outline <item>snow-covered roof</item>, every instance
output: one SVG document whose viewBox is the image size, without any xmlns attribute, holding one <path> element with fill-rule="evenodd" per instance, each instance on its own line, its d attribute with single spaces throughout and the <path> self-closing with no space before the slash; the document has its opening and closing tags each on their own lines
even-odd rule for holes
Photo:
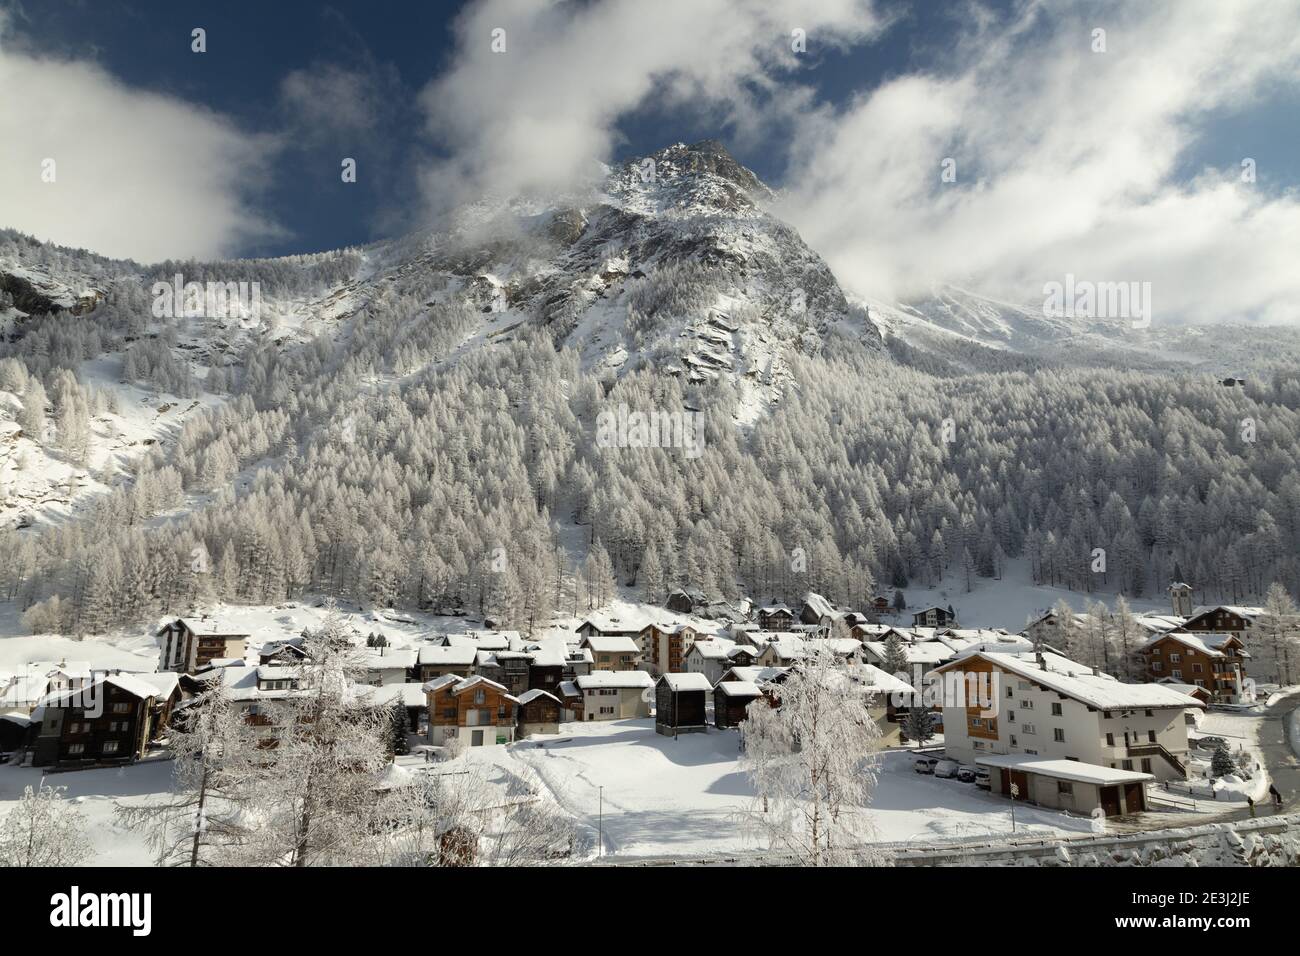
<svg viewBox="0 0 1300 956">
<path fill-rule="evenodd" d="M 900 649 L 908 664 L 936 664 L 951 660 L 956 655 L 952 648 L 940 641 L 923 641 L 915 643 L 902 643 Z M 865 647 L 881 660 L 885 658 L 886 650 L 884 641 L 866 642 Z"/>
<path fill-rule="evenodd" d="M 837 613 L 835 608 L 828 599 L 818 593 L 809 591 L 804 595 L 804 605 L 815 614 L 818 618 L 827 617 L 834 617 Z"/>
<path fill-rule="evenodd" d="M 789 607 L 783 604 L 776 604 L 759 608 L 759 613 L 765 615 L 783 612 L 789 614 L 793 613 Z"/>
<path fill-rule="evenodd" d="M 1266 613 L 1266 609 L 1258 606 L 1226 605 L 1208 605 L 1194 607 L 1192 618 L 1198 617 L 1208 612 L 1223 610 L 1244 618 L 1252 619 Z"/>
<path fill-rule="evenodd" d="M 449 685 L 457 683 L 461 678 L 456 675 L 448 674 L 433 679 L 423 684 L 423 689 L 427 692 L 435 692 Z"/>
<path fill-rule="evenodd" d="M 181 675 L 176 672 L 152 672 L 148 673 L 137 673 L 132 676 L 154 687 L 160 698 L 167 698 L 177 689 Z"/>
<path fill-rule="evenodd" d="M 558 688 L 561 694 L 566 697 L 573 697 L 580 696 L 580 692 L 576 684 L 572 681 L 563 681 L 559 683 Z"/>
<path fill-rule="evenodd" d="M 595 653 L 636 653 L 639 649 L 634 639 L 629 636 L 609 636 L 593 635 L 584 639 L 584 644 Z"/>
<path fill-rule="evenodd" d="M 521 706 L 527 704 L 540 697 L 545 697 L 554 701 L 558 704 L 560 703 L 559 699 L 552 694 L 540 688 L 534 688 L 525 692 L 518 697 L 518 702 Z"/>
<path fill-rule="evenodd" d="M 1146 649 L 1166 639 L 1175 641 L 1210 658 L 1222 658 L 1228 655 L 1221 649 L 1225 643 L 1237 640 L 1232 633 L 1220 632 L 1199 632 L 1195 633 L 1175 631 L 1153 636 L 1142 645 L 1140 649 Z M 1235 655 L 1248 658 L 1251 655 L 1240 649 Z"/>
<path fill-rule="evenodd" d="M 758 697 L 762 693 L 757 683 L 749 681 L 723 681 L 716 686 L 727 697 Z"/>
<path fill-rule="evenodd" d="M 906 682 L 873 665 L 866 664 L 854 669 L 853 674 L 862 678 L 862 682 L 866 687 L 885 693 L 912 693 L 914 689 Z"/>
<path fill-rule="evenodd" d="M 609 688 L 642 689 L 652 687 L 653 681 L 649 674 L 643 671 L 595 671 L 590 674 L 577 676 L 574 682 L 582 690 Z"/>
<path fill-rule="evenodd" d="M 246 628 L 236 626 L 232 623 L 218 617 L 207 616 L 200 618 L 183 618 L 179 620 L 195 634 L 201 636 L 215 636 L 235 638 L 246 638 L 250 636 L 250 631 Z M 175 621 L 168 621 L 166 627 Z"/>
<path fill-rule="evenodd" d="M 695 673 L 667 673 L 662 675 L 660 680 L 668 686 L 673 692 L 700 691 L 707 692 L 713 690 L 713 685 L 703 673 L 693 672 Z"/>
<path fill-rule="evenodd" d="M 105 684 L 110 684 L 142 700 L 160 696 L 157 688 L 133 675 L 121 674 L 108 674 L 79 689 L 65 689 L 52 692 L 40 700 L 41 706 L 52 706 L 72 698 L 82 699 L 89 689 Z"/>
<path fill-rule="evenodd" d="M 639 616 L 615 616 L 607 614 L 594 614 L 584 619 L 579 628 L 589 625 L 601 632 L 625 633 L 638 633 L 651 621 Z"/>
<path fill-rule="evenodd" d="M 427 702 L 424 685 L 418 682 L 408 682 L 381 685 L 373 688 L 367 696 L 377 704 L 391 704 L 400 702 L 404 707 L 413 708 L 425 706 Z"/>
<path fill-rule="evenodd" d="M 862 642 L 854 638 L 825 638 L 821 639 L 810 639 L 804 644 L 809 651 L 824 649 L 838 656 L 847 656 L 861 651 L 863 646 Z"/>
<path fill-rule="evenodd" d="M 782 676 L 790 671 L 788 667 L 768 666 L 738 666 L 730 669 L 724 676 L 731 675 L 741 682 L 752 682 L 758 684 L 766 683 Z"/>
<path fill-rule="evenodd" d="M 977 765 L 1001 769 L 1011 769 L 1071 781 L 1100 785 L 1109 785 L 1154 780 L 1153 774 L 1111 768 L 1083 762 L 1064 759 L 1046 759 L 1036 755 L 1020 754 L 1005 754 L 1003 755 L 977 756 L 974 761 Z"/>
<path fill-rule="evenodd" d="M 1008 672 L 1101 710 L 1161 708 L 1182 708 L 1203 706 L 1200 701 L 1158 684 L 1126 684 L 1105 673 L 1093 673 L 1092 668 L 1047 651 L 1042 656 L 1046 669 L 1042 668 L 1033 653 L 998 653 L 980 652 L 974 655 Z M 940 672 L 963 666 L 970 656 L 938 667 Z"/>
<path fill-rule="evenodd" d="M 417 664 L 419 657 L 419 652 L 413 648 L 390 648 L 369 649 L 364 659 L 364 665 L 369 669 L 376 670 L 399 669 L 409 669 Z"/>
<path fill-rule="evenodd" d="M 706 660 L 727 660 L 729 653 L 737 646 L 734 642 L 728 639 L 717 637 L 706 640 L 701 640 L 694 642 L 688 654 L 695 654 Z"/>
<path fill-rule="evenodd" d="M 476 645 L 462 646 L 429 645 L 419 648 L 418 662 L 422 666 L 468 666 L 474 663 L 479 650 Z"/>
</svg>

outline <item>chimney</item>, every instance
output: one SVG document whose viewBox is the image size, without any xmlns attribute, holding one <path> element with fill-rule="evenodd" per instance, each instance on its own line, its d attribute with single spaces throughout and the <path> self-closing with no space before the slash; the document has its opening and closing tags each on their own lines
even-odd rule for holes
<svg viewBox="0 0 1300 956">
<path fill-rule="evenodd" d="M 1035 659 L 1038 666 L 1041 670 L 1046 671 L 1048 670 L 1045 657 L 1040 649 L 1036 649 L 1035 654 Z"/>
</svg>

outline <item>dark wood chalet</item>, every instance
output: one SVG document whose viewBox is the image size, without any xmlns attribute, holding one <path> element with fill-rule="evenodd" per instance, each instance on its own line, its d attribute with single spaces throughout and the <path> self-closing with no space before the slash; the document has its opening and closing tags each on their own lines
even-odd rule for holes
<svg viewBox="0 0 1300 956">
<path fill-rule="evenodd" d="M 84 688 L 67 691 L 47 699 L 42 706 L 41 725 L 36 740 L 33 762 L 36 766 L 61 765 L 89 765 L 133 762 L 143 757 L 153 733 L 154 703 L 160 691 L 132 675 L 106 675 Z"/>
<path fill-rule="evenodd" d="M 708 678 L 700 673 L 670 673 L 662 675 L 656 685 L 656 731 L 661 734 L 670 735 L 687 732 L 701 732 L 707 729 L 707 699 L 712 690 Z"/>
<path fill-rule="evenodd" d="M 518 734 L 520 738 L 536 734 L 557 734 L 563 717 L 563 705 L 558 697 L 544 690 L 536 689 L 527 691 L 518 698 Z"/>
<path fill-rule="evenodd" d="M 725 729 L 737 726 L 746 719 L 748 706 L 755 700 L 763 696 L 757 684 L 747 681 L 732 681 L 724 680 L 713 689 L 714 707 L 714 723 L 716 727 Z"/>
</svg>

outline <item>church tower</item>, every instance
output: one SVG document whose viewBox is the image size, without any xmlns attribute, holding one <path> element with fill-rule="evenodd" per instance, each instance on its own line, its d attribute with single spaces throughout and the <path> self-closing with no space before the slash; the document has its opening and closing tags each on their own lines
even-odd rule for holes
<svg viewBox="0 0 1300 956">
<path fill-rule="evenodd" d="M 1189 619 L 1193 613 L 1192 587 L 1188 584 L 1181 582 L 1174 582 L 1169 587 L 1173 615 Z"/>
</svg>

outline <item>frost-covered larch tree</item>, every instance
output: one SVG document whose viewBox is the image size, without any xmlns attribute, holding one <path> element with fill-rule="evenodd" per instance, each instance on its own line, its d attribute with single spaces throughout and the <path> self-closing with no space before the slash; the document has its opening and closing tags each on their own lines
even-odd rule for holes
<svg viewBox="0 0 1300 956">
<path fill-rule="evenodd" d="M 115 811 L 127 826 L 144 830 L 160 866 L 205 866 L 238 861 L 244 845 L 250 841 L 250 810 L 255 804 L 265 769 L 257 729 L 247 721 L 245 713 L 217 687 L 199 696 L 175 718 L 170 747 L 174 758 L 173 790 L 167 799 L 118 804 Z"/>
<path fill-rule="evenodd" d="M 873 830 L 867 810 L 876 778 L 875 755 L 880 745 L 880 731 L 869 711 L 871 696 L 854 685 L 850 664 L 842 664 L 828 647 L 820 646 L 789 672 L 781 683 L 766 687 L 774 702 L 755 700 L 740 728 L 744 745 L 742 764 L 757 794 L 744 819 L 766 841 L 770 849 L 791 854 L 798 865 L 857 865 L 875 863 L 879 854 L 868 845 Z"/>
<path fill-rule="evenodd" d="M 82 864 L 93 855 L 85 830 L 85 820 L 80 811 L 64 799 L 62 787 L 50 787 L 42 783 L 37 789 L 26 787 L 22 797 L 0 820 L 0 867 L 64 867 Z"/>
</svg>

